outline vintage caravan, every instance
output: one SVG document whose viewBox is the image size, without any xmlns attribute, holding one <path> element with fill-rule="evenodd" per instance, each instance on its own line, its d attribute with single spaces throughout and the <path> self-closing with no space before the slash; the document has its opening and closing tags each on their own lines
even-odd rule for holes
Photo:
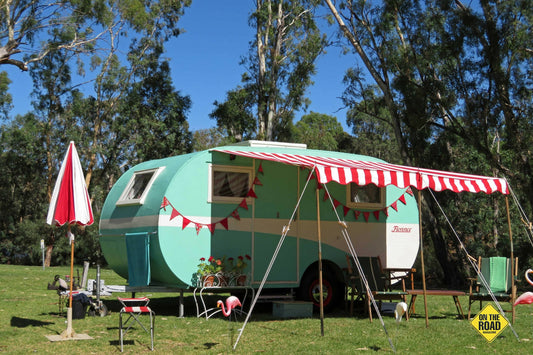
<svg viewBox="0 0 533 355">
<path fill-rule="evenodd" d="M 332 304 L 344 293 L 342 269 L 346 267 L 347 246 L 337 219 L 345 220 L 352 241 L 359 256 L 379 256 L 384 268 L 411 268 L 416 258 L 419 247 L 419 226 L 417 204 L 410 189 L 401 189 L 391 185 L 380 187 L 373 184 L 362 186 L 353 183 L 343 184 L 342 178 L 328 183 L 325 188 L 317 180 L 312 161 L 341 159 L 380 163 L 378 159 L 359 155 L 306 149 L 305 145 L 251 141 L 229 146 L 141 163 L 124 173 L 112 188 L 103 207 L 100 223 L 100 244 L 108 265 L 135 287 L 163 285 L 181 288 L 197 287 L 197 270 L 200 259 L 249 256 L 245 272 L 252 287 L 260 284 L 285 227 L 286 237 L 266 282 L 265 288 L 295 289 L 302 298 L 309 298 L 318 283 L 317 250 L 318 225 L 321 231 L 325 306 Z M 320 212 L 318 224 L 317 204 Z"/>
</svg>

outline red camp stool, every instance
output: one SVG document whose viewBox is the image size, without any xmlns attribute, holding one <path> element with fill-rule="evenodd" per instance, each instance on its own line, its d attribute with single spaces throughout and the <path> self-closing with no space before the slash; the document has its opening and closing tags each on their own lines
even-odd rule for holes
<svg viewBox="0 0 533 355">
<path fill-rule="evenodd" d="M 119 321 L 119 334 L 121 353 L 123 350 L 123 336 L 133 325 L 134 321 L 138 323 L 145 331 L 150 333 L 151 339 L 151 349 L 153 352 L 154 346 L 154 324 L 155 314 L 148 305 L 150 300 L 146 297 L 138 298 L 119 298 L 118 299 L 124 307 L 120 310 Z M 139 318 L 139 316 L 143 314 L 148 314 L 150 317 L 150 331 L 142 324 Z M 122 320 L 122 316 L 127 313 L 129 316 L 124 323 Z M 124 329 L 130 320 L 132 319 L 128 327 Z"/>
</svg>

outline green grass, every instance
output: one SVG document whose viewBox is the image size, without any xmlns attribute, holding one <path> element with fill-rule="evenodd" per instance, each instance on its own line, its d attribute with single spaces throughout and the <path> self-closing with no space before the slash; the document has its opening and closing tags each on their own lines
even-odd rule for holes
<svg viewBox="0 0 533 355">
<path fill-rule="evenodd" d="M 73 328 L 78 333 L 86 333 L 95 339 L 70 341 L 51 342 L 44 336 L 58 334 L 66 329 L 65 317 L 58 314 L 58 295 L 46 288 L 56 274 L 64 275 L 70 273 L 67 267 L 48 268 L 43 271 L 41 267 L 0 265 L 0 353 L 20 354 L 37 353 L 72 354 L 96 354 L 119 353 L 118 336 L 118 313 L 120 307 L 115 297 L 131 295 L 116 294 L 103 299 L 111 312 L 105 317 L 89 317 L 73 321 Z M 279 320 L 272 317 L 269 305 L 258 305 L 241 338 L 236 353 L 247 354 L 258 352 L 279 354 L 298 353 L 313 354 L 393 353 L 378 318 L 372 323 L 362 316 L 350 317 L 342 310 L 327 315 L 324 322 L 325 336 L 320 337 L 320 320 L 316 314 L 310 319 Z M 384 315 L 385 325 L 398 354 L 531 354 L 533 333 L 533 305 L 522 305 L 517 307 L 517 317 L 514 327 L 520 338 L 520 343 L 508 327 L 490 344 L 465 320 L 458 320 L 452 298 L 441 296 L 428 297 L 429 329 L 425 326 L 423 298 L 418 297 L 416 307 L 418 314 L 407 322 L 396 323 L 390 315 Z M 216 354 L 232 352 L 230 342 L 236 339 L 238 329 L 243 322 L 231 324 L 222 317 L 209 319 L 197 318 L 192 294 L 186 292 L 185 303 L 186 318 L 178 318 L 178 300 L 176 294 L 144 294 L 152 299 L 151 304 L 157 315 L 155 325 L 155 353 L 211 353 Z M 126 334 L 125 353 L 149 352 L 150 337 L 138 327 Z M 126 282 L 112 271 L 103 269 L 102 277 L 108 285 L 117 284 L 122 286 Z M 213 306 L 221 296 L 213 296 L 207 300 Z M 468 305 L 467 297 L 461 297 L 461 304 L 465 310 Z M 95 269 L 90 269 L 89 278 L 95 278 Z M 479 311 L 477 303 L 474 307 L 475 314 Z"/>
</svg>

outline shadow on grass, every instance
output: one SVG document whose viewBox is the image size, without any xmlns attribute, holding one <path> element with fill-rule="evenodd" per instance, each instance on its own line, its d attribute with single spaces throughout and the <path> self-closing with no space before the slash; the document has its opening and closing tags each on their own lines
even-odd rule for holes
<svg viewBox="0 0 533 355">
<path fill-rule="evenodd" d="M 45 322 L 37 320 L 24 318 L 15 317 L 11 317 L 11 325 L 12 327 L 23 328 L 31 326 L 36 327 L 42 327 L 42 326 L 54 324 L 53 322 Z"/>
</svg>

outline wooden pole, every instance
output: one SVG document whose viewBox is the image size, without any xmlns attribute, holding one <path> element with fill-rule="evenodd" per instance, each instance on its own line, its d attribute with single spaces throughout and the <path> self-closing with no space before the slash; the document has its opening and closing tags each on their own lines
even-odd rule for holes
<svg viewBox="0 0 533 355">
<path fill-rule="evenodd" d="M 419 220 L 419 232 L 420 244 L 421 266 L 422 276 L 423 290 L 424 302 L 425 316 L 426 328 L 430 327 L 429 326 L 428 320 L 427 299 L 427 293 L 426 284 L 425 271 L 423 245 L 423 239 L 422 220 L 421 197 L 421 192 L 422 191 L 418 190 L 418 198 Z"/>
<path fill-rule="evenodd" d="M 516 272 L 515 268 L 514 251 L 513 242 L 512 229 L 510 215 L 508 196 L 506 195 L 505 197 L 507 217 L 509 234 L 510 243 L 511 273 L 512 277 L 511 284 L 511 295 L 513 305 L 516 298 L 515 281 L 515 272 Z M 512 308 L 512 322 L 514 325 L 515 318 L 514 305 Z"/>
<path fill-rule="evenodd" d="M 319 278 L 319 292 L 320 298 L 319 302 L 320 306 L 320 314 L 321 332 L 321 336 L 324 336 L 324 320 L 323 297 L 323 285 L 322 262 L 321 238 L 320 210 L 319 203 L 319 190 L 318 185 L 316 191 L 317 213 L 317 221 L 318 243 L 318 256 Z"/>
</svg>

